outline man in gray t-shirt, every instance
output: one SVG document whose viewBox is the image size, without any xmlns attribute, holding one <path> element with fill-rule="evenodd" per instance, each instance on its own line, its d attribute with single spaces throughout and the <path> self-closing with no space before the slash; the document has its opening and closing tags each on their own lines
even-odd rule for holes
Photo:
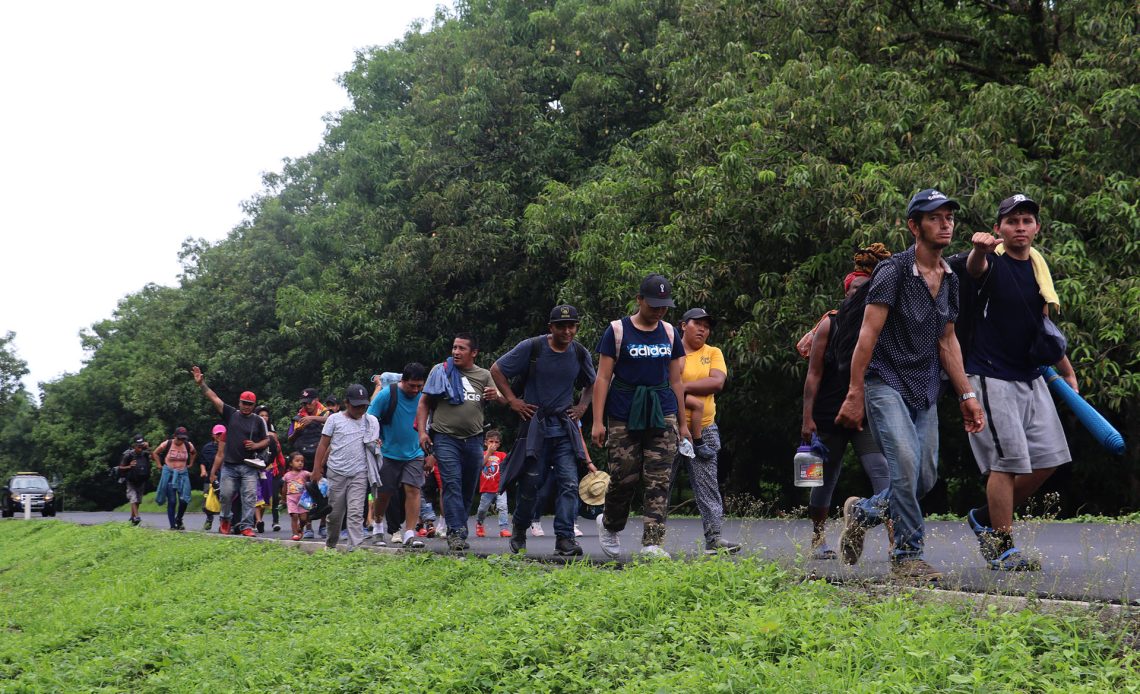
<svg viewBox="0 0 1140 694">
<path fill-rule="evenodd" d="M 370 401 L 369 395 L 361 384 L 352 384 L 346 391 L 344 410 L 330 416 L 325 422 L 315 458 L 312 482 L 319 482 L 322 477 L 328 477 L 328 497 L 331 508 L 326 546 L 335 549 L 347 515 L 348 548 L 350 552 L 363 542 L 364 503 L 368 484 L 368 456 L 376 454 L 380 432 L 379 422 L 373 415 L 367 414 L 366 409 Z"/>
</svg>

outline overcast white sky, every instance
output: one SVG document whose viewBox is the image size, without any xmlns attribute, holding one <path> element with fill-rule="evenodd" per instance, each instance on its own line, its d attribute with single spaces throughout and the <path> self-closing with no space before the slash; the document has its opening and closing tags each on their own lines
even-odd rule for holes
<svg viewBox="0 0 1140 694">
<path fill-rule="evenodd" d="M 319 147 L 324 131 L 323 116 L 349 105 L 336 77 L 351 69 L 356 50 L 392 43 L 418 18 L 429 28 L 437 5 L 451 6 L 447 0 L 326 0 L 320 3 L 291 0 L 201 0 L 195 3 L 107 0 L 5 2 L 0 8 L 0 234 L 4 300 L 0 305 L 0 334 L 15 330 L 17 351 L 32 371 L 24 383 L 35 394 L 39 383 L 82 368 L 79 330 L 110 316 L 121 298 L 150 282 L 173 285 L 180 270 L 177 254 L 185 237 L 223 238 L 242 218 L 240 204 L 261 190 L 261 173 L 280 170 L 282 158 L 303 156 Z"/>
</svg>

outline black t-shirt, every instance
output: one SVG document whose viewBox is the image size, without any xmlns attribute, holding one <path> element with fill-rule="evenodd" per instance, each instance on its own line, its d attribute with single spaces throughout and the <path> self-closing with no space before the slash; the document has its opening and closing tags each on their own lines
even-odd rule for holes
<svg viewBox="0 0 1140 694">
<path fill-rule="evenodd" d="M 223 408 L 222 417 L 225 422 L 227 433 L 223 460 L 224 464 L 244 464 L 243 460 L 252 456 L 252 452 L 246 450 L 244 443 L 247 439 L 257 443 L 267 437 L 267 430 L 264 420 L 256 414 L 243 415 L 239 410 L 228 404 L 224 404 Z"/>
<path fill-rule="evenodd" d="M 199 452 L 196 465 L 192 473 L 197 474 L 200 470 L 198 464 L 205 466 L 207 479 L 212 468 L 218 448 L 217 444 L 212 440 L 203 445 Z"/>
<path fill-rule="evenodd" d="M 1031 382 L 1040 374 L 1029 356 L 1029 350 L 1043 313 L 1044 304 L 1029 260 L 1017 260 L 1005 255 L 990 254 L 988 270 L 978 281 L 986 300 L 976 324 L 972 344 L 966 359 L 965 369 L 967 373 L 1010 381 Z"/>
</svg>

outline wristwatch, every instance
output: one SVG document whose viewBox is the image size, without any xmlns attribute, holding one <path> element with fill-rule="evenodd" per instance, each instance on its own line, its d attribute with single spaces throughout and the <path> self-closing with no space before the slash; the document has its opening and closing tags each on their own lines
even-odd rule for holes
<svg viewBox="0 0 1140 694">
<path fill-rule="evenodd" d="M 959 402 L 964 402 L 970 399 L 976 399 L 977 395 L 975 391 L 971 391 L 963 394 L 959 397 Z"/>
</svg>

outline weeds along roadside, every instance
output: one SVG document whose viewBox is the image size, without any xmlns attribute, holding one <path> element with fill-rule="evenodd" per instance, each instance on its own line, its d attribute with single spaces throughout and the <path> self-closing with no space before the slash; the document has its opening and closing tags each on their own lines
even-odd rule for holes
<svg viewBox="0 0 1140 694">
<path fill-rule="evenodd" d="M 731 690 L 840 691 L 906 687 L 946 690 L 1132 689 L 1137 657 L 1127 633 L 1136 623 L 1099 621 L 1095 616 L 934 603 L 915 593 L 884 595 L 800 580 L 792 573 L 759 559 L 635 564 L 622 571 L 601 571 L 585 563 L 554 568 L 503 557 L 494 560 L 456 559 L 427 555 L 392 557 L 363 552 L 306 554 L 275 545 L 144 531 L 117 524 L 87 527 L 50 522 L 0 524 L 0 680 L 18 689 L 184 689 L 187 682 L 224 689 L 356 690 L 360 688 L 513 691 L 700 691 Z"/>
</svg>

